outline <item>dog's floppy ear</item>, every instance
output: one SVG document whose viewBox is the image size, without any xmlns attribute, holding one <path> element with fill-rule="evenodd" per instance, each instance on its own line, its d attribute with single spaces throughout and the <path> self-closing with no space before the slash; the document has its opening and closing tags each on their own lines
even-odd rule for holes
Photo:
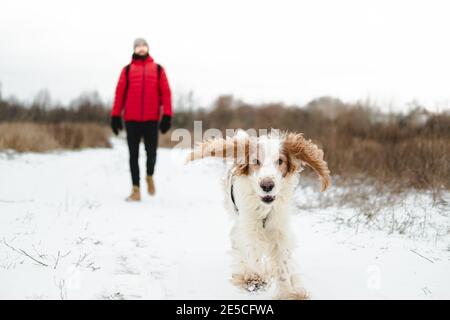
<svg viewBox="0 0 450 320">
<path fill-rule="evenodd" d="M 213 157 L 233 160 L 238 163 L 244 163 L 247 161 L 248 153 L 248 138 L 243 136 L 240 134 L 236 134 L 234 137 L 218 138 L 209 139 L 205 141 L 198 144 L 188 157 L 187 161 L 192 161 L 197 160 L 208 157 Z"/>
<path fill-rule="evenodd" d="M 321 181 L 322 185 L 321 191 L 326 190 L 330 184 L 330 172 L 328 168 L 327 164 L 323 159 L 323 151 L 316 146 L 311 140 L 306 140 L 302 134 L 289 133 L 285 136 L 284 143 L 284 147 L 289 154 L 299 160 L 313 169 L 318 175 Z"/>
<path fill-rule="evenodd" d="M 187 161 L 192 161 L 197 160 L 208 157 L 216 157 L 226 159 L 227 157 L 231 157 L 234 149 L 234 142 L 231 138 L 227 137 L 225 139 L 221 138 L 215 138 L 209 139 L 198 144 L 190 154 L 188 157 Z"/>
</svg>

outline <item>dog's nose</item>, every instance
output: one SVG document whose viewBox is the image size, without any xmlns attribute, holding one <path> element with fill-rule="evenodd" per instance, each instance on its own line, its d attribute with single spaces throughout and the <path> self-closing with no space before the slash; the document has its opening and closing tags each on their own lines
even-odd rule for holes
<svg viewBox="0 0 450 320">
<path fill-rule="evenodd" d="M 260 186 L 264 192 L 270 192 L 274 187 L 274 183 L 271 179 L 267 178 L 265 178 L 260 182 Z"/>
</svg>

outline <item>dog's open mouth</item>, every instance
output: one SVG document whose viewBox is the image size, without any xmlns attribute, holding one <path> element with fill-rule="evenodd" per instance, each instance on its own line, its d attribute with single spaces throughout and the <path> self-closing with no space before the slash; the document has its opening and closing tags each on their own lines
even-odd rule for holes
<svg viewBox="0 0 450 320">
<path fill-rule="evenodd" d="M 263 202 L 268 204 L 269 203 L 273 202 L 275 200 L 275 196 L 271 196 L 267 195 L 268 196 L 261 197 L 261 199 Z"/>
</svg>

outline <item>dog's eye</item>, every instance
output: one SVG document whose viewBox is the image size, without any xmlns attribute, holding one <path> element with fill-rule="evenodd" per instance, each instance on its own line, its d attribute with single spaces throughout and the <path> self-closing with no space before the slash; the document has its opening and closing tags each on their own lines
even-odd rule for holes
<svg viewBox="0 0 450 320">
<path fill-rule="evenodd" d="M 282 165 L 283 164 L 283 160 L 281 159 L 282 158 L 278 159 L 278 165 Z"/>
</svg>

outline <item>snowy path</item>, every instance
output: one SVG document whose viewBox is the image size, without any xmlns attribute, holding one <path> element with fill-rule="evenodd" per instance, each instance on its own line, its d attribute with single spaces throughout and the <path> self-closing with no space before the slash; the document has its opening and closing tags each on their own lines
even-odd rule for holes
<svg viewBox="0 0 450 320">
<path fill-rule="evenodd" d="M 219 163 L 209 161 L 184 167 L 181 152 L 159 149 L 155 180 L 158 194 L 153 198 L 144 194 L 142 203 L 127 203 L 123 201 L 130 189 L 126 147 L 122 140 L 114 140 L 115 148 L 46 154 L 30 154 L 18 155 L 11 159 L 5 154 L 0 154 L 0 298 L 57 299 L 138 299 L 142 298 L 183 299 L 262 299 L 271 297 L 271 291 L 254 294 L 247 294 L 236 289 L 229 283 L 230 271 L 229 242 L 228 235 L 231 223 L 223 207 L 220 180 L 224 170 Z M 364 298 L 387 299 L 401 298 L 422 299 L 450 299 L 450 251 L 445 243 L 417 241 L 398 236 L 388 236 L 382 232 L 366 232 L 356 234 L 354 230 L 346 227 L 339 228 L 331 218 L 330 209 L 298 212 L 293 218 L 299 247 L 296 253 L 305 286 L 316 299 Z M 141 155 L 141 169 L 145 158 Z"/>
</svg>

